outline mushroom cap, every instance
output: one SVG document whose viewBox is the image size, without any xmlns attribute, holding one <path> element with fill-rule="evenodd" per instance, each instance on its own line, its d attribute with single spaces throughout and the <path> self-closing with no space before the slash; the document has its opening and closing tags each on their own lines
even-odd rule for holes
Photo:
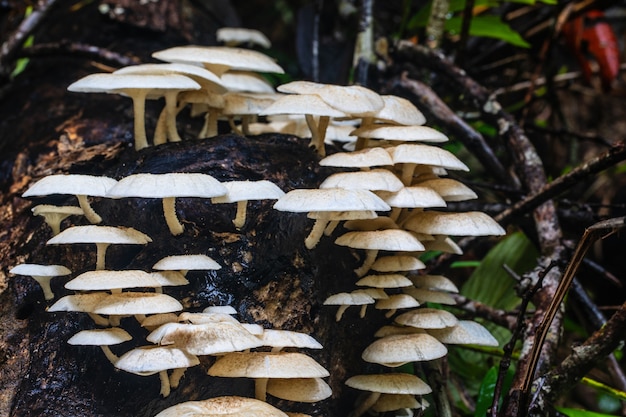
<svg viewBox="0 0 626 417">
<path fill-rule="evenodd" d="M 141 326 L 150 330 L 167 323 L 178 322 L 178 315 L 175 313 L 156 313 L 158 314 L 151 315 L 147 317 L 141 321 Z"/>
<path fill-rule="evenodd" d="M 449 292 L 458 293 L 459 291 L 458 287 L 448 278 L 442 275 L 413 275 L 408 277 L 413 283 L 415 287 L 428 289 L 438 291 L 444 291 Z"/>
<path fill-rule="evenodd" d="M 332 396 L 332 391 L 329 385 L 320 378 L 270 378 L 267 384 L 267 392 L 274 397 L 290 401 L 311 403 L 320 401 Z"/>
<path fill-rule="evenodd" d="M 406 229 L 421 233 L 436 235 L 471 236 L 498 235 L 504 235 L 506 232 L 498 223 L 485 213 L 475 211 L 471 212 L 455 213 L 431 211 L 423 211 L 412 214 L 403 224 Z"/>
<path fill-rule="evenodd" d="M 112 328 L 83 330 L 73 335 L 67 342 L 69 345 L 84 345 L 107 346 L 119 344 L 133 339 L 131 335 L 123 329 L 116 327 Z"/>
<path fill-rule="evenodd" d="M 454 240 L 447 236 L 442 235 L 434 236 L 434 240 L 432 240 L 425 242 L 425 249 L 428 251 L 439 251 L 447 253 L 451 253 L 460 255 L 463 254 L 462 249 L 458 246 Z"/>
<path fill-rule="evenodd" d="M 196 173 L 177 173 L 155 174 L 143 173 L 141 174 L 133 174 L 122 179 L 113 187 L 109 190 L 108 197 L 114 198 L 129 197 L 154 198 L 183 197 L 191 197 L 210 198 L 226 194 L 227 190 L 218 180 L 208 174 Z"/>
<path fill-rule="evenodd" d="M 446 201 L 463 201 L 477 198 L 477 194 L 464 184 L 456 180 L 448 178 L 439 178 L 422 181 L 418 183 L 419 186 L 431 188 L 436 192 Z"/>
<path fill-rule="evenodd" d="M 387 230 L 364 231 L 352 231 L 340 236 L 335 240 L 335 244 L 358 249 L 393 251 L 420 251 L 424 250 L 423 244 L 410 232 L 398 229 L 385 229 Z"/>
<path fill-rule="evenodd" d="M 161 371 L 179 368 L 186 368 L 197 365 L 200 363 L 197 357 L 181 349 L 174 347 L 150 346 L 143 346 L 131 350 L 122 355 L 114 365 L 119 369 L 135 374 L 145 376 L 151 375 Z"/>
<path fill-rule="evenodd" d="M 253 50 L 233 47 L 215 46 L 190 46 L 178 46 L 155 52 L 151 55 L 157 59 L 168 62 L 201 63 L 209 66 L 218 65 L 231 70 L 240 70 L 261 72 L 278 73 L 283 74 L 284 70 L 270 57 L 262 53 Z"/>
<path fill-rule="evenodd" d="M 110 295 L 105 292 L 96 292 L 92 293 L 85 293 L 69 295 L 63 297 L 56 301 L 53 305 L 48 308 L 48 312 L 68 311 L 81 312 L 93 312 L 98 305 L 98 303 L 108 297 Z"/>
<path fill-rule="evenodd" d="M 430 308 L 418 308 L 405 313 L 401 314 L 395 318 L 395 323 L 402 325 L 425 329 L 438 329 L 450 327 L 455 325 L 458 323 L 458 319 L 451 313 L 445 310 Z"/>
<path fill-rule="evenodd" d="M 372 116 L 383 108 L 385 103 L 379 94 L 367 88 L 357 85 L 344 86 L 332 85 L 327 84 L 316 90 L 315 94 L 319 95 L 324 102 L 336 109 L 346 114 L 357 117 L 363 117 Z"/>
<path fill-rule="evenodd" d="M 289 417 L 285 413 L 263 401 L 254 399 L 234 396 L 224 396 L 198 401 L 190 401 L 181 403 L 168 408 L 159 413 L 154 417 L 196 417 L 200 416 L 215 417 L 219 416 L 232 417 Z"/>
<path fill-rule="evenodd" d="M 323 211 L 353 211 L 362 210 L 387 211 L 391 208 L 372 192 L 365 190 L 350 190 L 338 188 L 328 188 L 326 189 L 297 189 L 290 191 L 283 196 L 274 204 L 273 208 L 281 211 L 300 212 Z"/>
<path fill-rule="evenodd" d="M 247 71 L 234 71 L 230 70 L 221 75 L 221 80 L 224 86 L 231 92 L 265 93 L 275 93 L 274 87 L 260 75 L 256 73 Z"/>
<path fill-rule="evenodd" d="M 383 290 L 385 289 L 377 288 L 361 288 L 352 291 L 351 294 L 360 293 L 365 294 L 371 297 L 375 300 L 387 299 L 390 296 Z"/>
<path fill-rule="evenodd" d="M 206 69 L 196 65 L 192 65 L 181 63 L 149 63 L 145 64 L 134 65 L 121 68 L 113 72 L 113 74 L 157 75 L 162 75 L 177 74 L 186 76 L 191 78 L 198 82 L 201 86 L 209 91 L 217 93 L 223 93 L 229 90 L 223 84 L 222 79 L 214 73 Z"/>
<path fill-rule="evenodd" d="M 15 274 L 29 276 L 47 276 L 52 277 L 68 275 L 73 272 L 66 267 L 61 265 L 44 265 L 24 263 L 15 266 L 8 272 Z"/>
<path fill-rule="evenodd" d="M 88 225 L 83 226 L 72 226 L 62 231 L 57 235 L 47 241 L 47 244 L 63 244 L 86 243 L 134 244 L 146 244 L 153 241 L 150 237 L 141 232 L 132 228 L 106 226 Z"/>
<path fill-rule="evenodd" d="M 408 326 L 392 325 L 386 325 L 377 330 L 373 337 L 379 338 L 394 335 L 400 335 L 422 333 L 427 333 L 426 330 Z"/>
<path fill-rule="evenodd" d="M 378 216 L 376 212 L 372 210 L 360 210 L 358 211 L 313 211 L 308 213 L 306 217 L 313 219 L 322 219 L 332 221 L 354 220 L 373 219 L 377 218 Z"/>
<path fill-rule="evenodd" d="M 377 258 L 371 268 L 373 270 L 379 272 L 413 271 L 414 270 L 424 269 L 426 267 L 424 263 L 416 257 L 405 255 L 392 255 L 390 256 L 385 256 Z"/>
<path fill-rule="evenodd" d="M 221 115 L 229 116 L 257 115 L 274 102 L 279 96 L 272 94 L 231 93 L 224 94 L 224 105 L 220 111 Z"/>
<path fill-rule="evenodd" d="M 458 323 L 453 326 L 442 329 L 429 329 L 427 332 L 443 343 L 448 344 L 468 344 L 486 346 L 491 346 L 495 347 L 499 346 L 498 340 L 483 326 L 477 322 L 465 320 L 459 320 Z"/>
<path fill-rule="evenodd" d="M 36 206 L 31 209 L 33 215 L 43 215 L 51 213 L 54 214 L 77 215 L 83 215 L 84 213 L 82 207 L 72 206 L 58 206 L 45 204 L 41 204 Z"/>
<path fill-rule="evenodd" d="M 233 323 L 237 325 L 242 324 L 236 319 L 232 315 L 218 312 L 182 312 L 178 317 L 178 322 L 186 322 L 194 324 L 220 323 L 227 322 Z"/>
<path fill-rule="evenodd" d="M 402 144 L 397 146 L 386 148 L 395 164 L 402 163 L 410 163 L 434 166 L 454 170 L 470 171 L 468 167 L 449 151 L 435 146 L 420 144 Z"/>
<path fill-rule="evenodd" d="M 375 193 L 392 207 L 405 208 L 418 208 L 441 207 L 445 207 L 447 202 L 436 192 L 430 188 L 418 186 L 411 186 L 407 187 L 403 187 L 396 191 L 378 191 Z"/>
<path fill-rule="evenodd" d="M 372 139 L 381 139 L 394 141 L 415 142 L 426 142 L 439 143 L 448 141 L 447 136 L 435 129 L 426 126 L 412 125 L 408 126 L 392 125 L 384 125 L 373 124 L 361 127 L 352 131 L 350 135 Z"/>
<path fill-rule="evenodd" d="M 76 174 L 57 174 L 44 177 L 27 189 L 22 196 L 24 197 L 45 196 L 53 194 L 62 194 L 81 195 L 96 196 L 101 197 L 106 195 L 109 189 L 117 183 L 115 179 L 103 176 L 96 176 Z"/>
<path fill-rule="evenodd" d="M 342 117 L 347 115 L 343 112 L 332 107 L 322 100 L 319 96 L 312 94 L 295 94 L 291 95 L 286 95 L 279 98 L 263 110 L 259 115 L 285 115 L 289 114 L 322 116 L 337 117 Z"/>
<path fill-rule="evenodd" d="M 212 355 L 244 350 L 258 347 L 263 345 L 262 341 L 251 333 L 238 323 L 228 322 L 213 322 L 200 324 L 172 323 L 167 323 L 156 329 L 148 335 L 147 340 L 162 345 L 172 345 L 184 349 L 190 353 L 198 355 Z"/>
<path fill-rule="evenodd" d="M 250 352 L 246 353 L 240 352 L 233 352 L 220 357 L 208 371 L 210 376 L 233 377 L 264 378 L 319 378 L 329 376 L 329 372 L 313 359 L 305 354 L 293 352 Z"/>
<path fill-rule="evenodd" d="M 163 92 L 169 90 L 196 90 L 202 88 L 197 82 L 186 76 L 175 74 L 127 74 L 100 73 L 87 75 L 68 86 L 68 91 L 75 92 L 100 93 L 122 93 L 129 94 L 134 90 L 149 90 L 151 95 L 156 98 L 158 96 L 157 92 Z"/>
<path fill-rule="evenodd" d="M 422 303 L 430 302 L 442 304 L 447 305 L 456 305 L 456 301 L 451 295 L 446 292 L 421 288 L 407 287 L 403 288 L 403 292 L 410 295 Z"/>
<path fill-rule="evenodd" d="M 392 95 L 381 95 L 385 106 L 373 116 L 377 120 L 386 123 L 390 123 L 404 125 L 423 125 L 426 121 L 424 115 L 408 100 L 404 98 Z"/>
<path fill-rule="evenodd" d="M 106 290 L 143 287 L 152 288 L 167 286 L 176 286 L 185 285 L 189 283 L 181 273 L 174 271 L 167 271 L 150 273 L 139 270 L 124 270 L 120 271 L 104 270 L 93 270 L 79 275 L 65 284 L 65 288 L 72 290 L 79 291 Z"/>
<path fill-rule="evenodd" d="M 203 313 L 216 313 L 232 315 L 237 314 L 237 310 L 233 307 L 229 305 L 222 305 L 220 306 L 209 306 L 204 309 L 203 308 Z"/>
<path fill-rule="evenodd" d="M 222 268 L 218 263 L 208 256 L 200 254 L 193 254 L 191 255 L 174 255 L 165 257 L 154 264 L 152 268 L 158 270 L 218 270 Z"/>
<path fill-rule="evenodd" d="M 374 147 L 372 148 L 366 148 L 352 152 L 339 152 L 325 157 L 318 163 L 322 166 L 345 167 L 356 167 L 360 168 L 378 166 L 390 166 L 394 164 L 389 153 L 382 148 L 378 147 Z"/>
<path fill-rule="evenodd" d="M 222 196 L 212 198 L 212 203 L 232 203 L 240 201 L 244 201 L 268 199 L 278 199 L 285 194 L 278 186 L 271 182 L 266 180 L 262 180 L 258 181 L 233 181 L 221 183 L 227 189 L 227 193 Z"/>
<path fill-rule="evenodd" d="M 183 306 L 174 298 L 168 295 L 160 293 L 125 292 L 108 295 L 100 300 L 93 310 L 94 313 L 108 315 L 125 315 L 165 313 L 183 310 Z"/>
<path fill-rule="evenodd" d="M 251 44 L 255 44 L 264 48 L 271 48 L 271 41 L 260 31 L 254 29 L 235 27 L 223 27 L 216 30 L 216 37 L 218 42 L 223 42 L 227 44 L 243 44 L 247 43 Z"/>
<path fill-rule="evenodd" d="M 365 286 L 377 288 L 398 288 L 411 286 L 413 285 L 410 279 L 403 275 L 399 274 L 382 274 L 378 275 L 369 275 L 362 278 L 356 282 L 356 285 L 361 286 Z"/>
<path fill-rule="evenodd" d="M 370 295 L 358 290 L 350 293 L 343 292 L 331 295 L 324 301 L 323 305 L 362 305 L 371 304 L 375 303 L 375 299 Z"/>
<path fill-rule="evenodd" d="M 381 413 L 403 409 L 420 409 L 421 405 L 414 396 L 407 394 L 382 394 L 374 404 L 371 409 L 376 412 Z"/>
<path fill-rule="evenodd" d="M 319 187 L 320 189 L 335 188 L 350 189 L 379 190 L 392 192 L 401 190 L 404 186 L 401 180 L 389 170 L 383 169 L 375 169 L 368 171 L 344 172 L 332 174 L 323 181 Z"/>
<path fill-rule="evenodd" d="M 431 387 L 415 375 L 403 373 L 387 373 L 383 374 L 355 375 L 344 382 L 349 387 L 364 391 L 377 392 L 389 394 L 400 394 L 423 395 L 432 392 Z"/>
<path fill-rule="evenodd" d="M 326 84 L 316 82 L 301 80 L 297 80 L 287 83 L 283 84 L 277 87 L 277 91 L 284 93 L 296 94 L 305 95 L 315 94 Z"/>
<path fill-rule="evenodd" d="M 447 354 L 447 348 L 434 337 L 424 333 L 417 333 L 413 334 L 386 336 L 375 341 L 366 348 L 362 354 L 362 358 L 367 362 L 380 364 L 391 367 L 395 367 L 400 366 L 406 363 L 417 361 L 426 361 L 441 358 Z"/>
<path fill-rule="evenodd" d="M 293 331 L 273 329 L 265 329 L 260 338 L 262 342 L 262 346 L 266 346 L 279 348 L 292 347 L 297 348 L 318 349 L 322 349 L 323 347 L 320 343 L 311 336 L 307 334 Z"/>
<path fill-rule="evenodd" d="M 413 308 L 420 306 L 420 303 L 412 297 L 406 294 L 392 294 L 385 299 L 377 300 L 375 307 L 377 309 L 385 310 Z"/>
</svg>

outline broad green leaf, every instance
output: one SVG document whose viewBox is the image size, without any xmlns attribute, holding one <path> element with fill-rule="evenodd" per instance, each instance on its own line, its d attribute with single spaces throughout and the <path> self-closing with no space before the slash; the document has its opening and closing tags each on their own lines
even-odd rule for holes
<svg viewBox="0 0 626 417">
<path fill-rule="evenodd" d="M 562 413 L 569 417 L 616 417 L 616 415 L 593 412 L 585 410 L 569 408 L 560 407 L 556 407 L 557 410 Z"/>
<path fill-rule="evenodd" d="M 487 415 L 487 411 L 491 406 L 493 402 L 494 392 L 497 381 L 499 370 L 497 366 L 492 366 L 485 376 L 480 387 L 477 398 L 474 415 L 476 417 L 483 417 Z M 501 392 L 504 393 L 508 392 L 511 385 L 514 374 L 513 370 L 509 369 L 504 379 Z M 501 404 L 501 398 L 497 403 Z"/>
<path fill-rule="evenodd" d="M 495 38 L 516 46 L 528 48 L 531 45 L 523 39 L 519 33 L 515 31 L 507 24 L 501 20 L 498 16 L 485 15 L 473 16 L 470 26 L 469 34 L 473 36 Z M 446 21 L 445 29 L 449 32 L 454 33 L 459 33 L 462 25 L 462 17 L 458 16 L 454 16 Z"/>
<path fill-rule="evenodd" d="M 510 310 L 517 306 L 519 301 L 514 289 L 516 282 L 503 268 L 504 263 L 515 272 L 520 275 L 532 269 L 536 264 L 538 253 L 536 249 L 523 233 L 517 232 L 507 237 L 491 249 L 482 261 L 480 266 L 474 271 L 468 280 L 461 288 L 461 294 L 473 300 L 481 302 L 498 309 Z"/>
</svg>

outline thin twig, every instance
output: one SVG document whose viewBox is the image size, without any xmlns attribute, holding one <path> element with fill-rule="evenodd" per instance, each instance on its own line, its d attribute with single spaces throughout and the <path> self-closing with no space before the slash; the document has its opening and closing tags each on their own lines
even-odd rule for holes
<svg viewBox="0 0 626 417">
<path fill-rule="evenodd" d="M 509 208 L 495 216 L 495 220 L 503 224 L 507 223 L 517 214 L 525 213 L 531 211 L 545 202 L 568 190 L 573 186 L 590 177 L 626 159 L 626 147 L 624 142 L 619 142 L 606 152 L 580 165 L 566 174 L 545 185 L 535 193 L 519 201 Z"/>
<path fill-rule="evenodd" d="M 6 79 L 11 72 L 11 68 L 16 57 L 19 51 L 28 37 L 35 31 L 45 18 L 51 9 L 57 2 L 57 0 L 39 0 L 36 8 L 29 16 L 25 17 L 18 27 L 7 39 L 0 47 L 0 77 Z"/>
<path fill-rule="evenodd" d="M 18 55 L 20 57 L 38 57 L 63 55 L 78 56 L 100 61 L 120 67 L 134 65 L 141 63 L 140 59 L 136 57 L 123 55 L 113 51 L 93 45 L 76 42 L 62 41 L 57 43 L 48 43 L 38 44 L 21 50 Z"/>
</svg>

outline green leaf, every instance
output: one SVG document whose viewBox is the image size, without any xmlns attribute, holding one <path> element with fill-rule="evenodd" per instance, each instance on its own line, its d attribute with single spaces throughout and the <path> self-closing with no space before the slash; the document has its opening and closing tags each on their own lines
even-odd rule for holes
<svg viewBox="0 0 626 417">
<path fill-rule="evenodd" d="M 560 407 L 556 407 L 557 410 L 562 413 L 569 417 L 617 417 L 614 415 L 606 414 L 593 412 L 585 410 L 569 408 Z"/>
<path fill-rule="evenodd" d="M 13 78 L 17 76 L 25 70 L 29 62 L 29 58 L 21 58 L 16 61 L 15 67 L 10 75 L 10 78 Z M 23 47 L 29 47 L 33 45 L 34 41 L 34 37 L 31 35 L 23 42 Z M 25 11 L 24 18 L 28 17 L 32 12 L 33 10 L 32 6 L 28 6 Z"/>
<path fill-rule="evenodd" d="M 531 45 L 523 39 L 520 34 L 512 29 L 509 25 L 505 23 L 497 16 L 483 15 L 473 16 L 470 26 L 469 34 L 473 36 L 495 38 L 516 46 L 528 48 Z M 446 21 L 445 29 L 449 32 L 454 33 L 459 33 L 461 28 L 462 20 L 462 16 L 454 16 Z"/>
<path fill-rule="evenodd" d="M 473 267 L 471 268 L 479 267 L 481 263 L 481 261 L 477 261 L 474 260 L 470 261 L 457 261 L 453 262 L 450 266 L 452 268 L 458 268 Z"/>
<path fill-rule="evenodd" d="M 480 387 L 477 398 L 474 415 L 476 417 L 483 417 L 487 415 L 487 411 L 491 406 L 493 402 L 494 391 L 497 381 L 499 369 L 495 366 L 492 366 L 485 376 Z M 512 382 L 514 374 L 513 370 L 509 369 L 504 379 L 501 392 L 504 393 L 508 392 Z M 499 399 L 499 404 L 502 402 Z"/>
<path fill-rule="evenodd" d="M 510 310 L 518 305 L 519 299 L 514 290 L 516 282 L 503 268 L 504 264 L 520 275 L 533 268 L 536 264 L 538 253 L 536 249 L 523 233 L 517 232 L 507 237 L 491 249 L 482 261 L 480 266 L 475 270 L 461 289 L 461 294 L 473 300 L 478 301 L 498 309 Z"/>
</svg>

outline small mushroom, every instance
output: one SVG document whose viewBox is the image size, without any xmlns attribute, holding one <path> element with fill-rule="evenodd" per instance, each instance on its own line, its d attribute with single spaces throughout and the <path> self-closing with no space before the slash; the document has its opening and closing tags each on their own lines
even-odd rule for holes
<svg viewBox="0 0 626 417">
<path fill-rule="evenodd" d="M 257 45 L 267 49 L 271 47 L 271 41 L 261 32 L 254 29 L 234 27 L 224 27 L 218 29 L 216 32 L 216 37 L 218 42 L 222 42 L 227 46 L 235 46 L 243 44 Z"/>
<path fill-rule="evenodd" d="M 226 194 L 227 190 L 220 182 L 208 174 L 194 173 L 178 173 L 156 174 L 143 173 L 128 176 L 119 181 L 116 185 L 109 190 L 107 196 L 113 198 L 135 197 L 148 198 L 161 198 L 166 222 L 171 233 L 176 236 L 184 232 L 184 227 L 180 222 L 176 214 L 175 201 L 176 197 L 189 197 L 210 198 Z"/>
<path fill-rule="evenodd" d="M 281 198 L 285 193 L 276 185 L 269 181 L 263 180 L 259 181 L 234 181 L 222 183 L 227 190 L 225 195 L 214 197 L 210 200 L 215 204 L 224 203 L 237 203 L 237 211 L 233 223 L 237 229 L 241 229 L 244 225 L 246 220 L 247 206 L 248 201 L 255 200 L 262 200 L 266 199 L 275 200 Z"/>
<path fill-rule="evenodd" d="M 30 187 L 22 196 L 25 197 L 31 197 L 46 196 L 54 194 L 67 194 L 76 195 L 80 206 L 84 213 L 86 218 L 92 223 L 96 224 L 102 221 L 101 217 L 93 210 L 87 199 L 87 196 L 105 197 L 110 188 L 118 182 L 114 179 L 102 176 L 97 176 L 74 174 L 59 174 L 47 176 L 38 181 Z"/>
<path fill-rule="evenodd" d="M 38 282 L 42 289 L 46 300 L 50 300 L 55 298 L 50 286 L 50 282 L 53 277 L 68 275 L 72 273 L 69 269 L 64 266 L 58 265 L 21 264 L 12 268 L 9 272 L 14 274 L 30 276 Z"/>
<path fill-rule="evenodd" d="M 397 367 L 410 362 L 421 361 L 427 361 L 440 358 L 446 355 L 448 351 L 446 347 L 434 337 L 424 333 L 413 333 L 415 334 L 397 335 L 386 336 L 376 340 L 365 349 L 362 353 L 362 359 L 367 362 L 380 364 L 390 367 Z"/>
<path fill-rule="evenodd" d="M 188 255 L 174 255 L 163 258 L 154 264 L 152 268 L 158 270 L 176 270 L 181 272 L 185 277 L 189 270 L 218 270 L 222 268 L 217 262 L 208 256 L 200 254 L 190 254 Z"/>
<path fill-rule="evenodd" d="M 348 307 L 356 305 L 358 306 L 362 306 L 361 313 L 361 318 L 363 318 L 365 314 L 365 307 L 369 304 L 374 304 L 375 300 L 373 297 L 361 291 L 355 291 L 351 293 L 346 293 L 344 292 L 331 295 L 324 301 L 323 305 L 339 305 L 336 315 L 336 321 L 340 321 L 344 313 Z"/>
<path fill-rule="evenodd" d="M 64 244 L 87 243 L 96 243 L 97 253 L 96 269 L 100 270 L 105 269 L 105 260 L 107 248 L 112 244 L 146 244 L 152 241 L 150 237 L 132 228 L 88 225 L 89 226 L 74 226 L 66 229 L 46 242 L 49 244 Z"/>
<path fill-rule="evenodd" d="M 32 210 L 33 214 L 41 216 L 51 229 L 53 235 L 57 235 L 60 231 L 61 222 L 68 217 L 74 215 L 84 215 L 84 211 L 81 207 L 71 206 L 59 206 L 43 204 L 33 207 Z"/>
<path fill-rule="evenodd" d="M 67 343 L 71 345 L 77 345 L 84 346 L 88 345 L 99 346 L 112 364 L 115 365 L 120 358 L 112 352 L 109 346 L 119 344 L 132 339 L 132 336 L 124 330 L 120 328 L 115 327 L 113 328 L 99 329 L 83 330 L 77 333 L 70 338 Z"/>
<path fill-rule="evenodd" d="M 212 376 L 229 377 L 243 377 L 255 379 L 255 398 L 265 401 L 267 383 L 269 378 L 320 378 L 329 376 L 329 372 L 313 359 L 305 354 L 293 352 L 232 352 L 221 357 L 208 369 L 208 374 Z"/>
<path fill-rule="evenodd" d="M 218 417 L 220 416 L 229 417 L 287 417 L 289 416 L 276 408 L 262 401 L 256 399 L 233 396 L 223 396 L 197 401 L 189 401 L 174 405 L 158 413 L 155 417 L 207 416 Z"/>
<path fill-rule="evenodd" d="M 172 385 L 170 381 L 172 377 L 168 376 L 167 371 L 172 370 L 177 371 L 172 374 L 176 386 L 186 368 L 198 365 L 200 363 L 197 357 L 181 349 L 174 347 L 148 346 L 143 346 L 127 352 L 119 358 L 115 365 L 119 369 L 142 376 L 148 376 L 158 373 L 161 381 L 161 388 L 160 393 L 163 397 L 167 397 L 170 393 Z"/>
</svg>

